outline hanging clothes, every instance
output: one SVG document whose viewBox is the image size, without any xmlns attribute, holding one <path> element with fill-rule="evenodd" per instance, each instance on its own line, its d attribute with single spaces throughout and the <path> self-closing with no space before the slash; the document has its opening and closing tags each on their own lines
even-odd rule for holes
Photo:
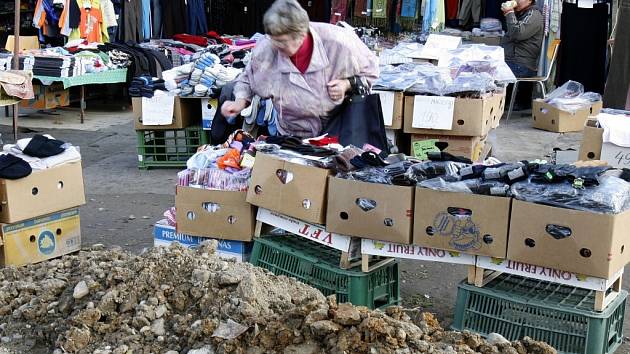
<svg viewBox="0 0 630 354">
<path fill-rule="evenodd" d="M 503 19 L 503 14 L 501 10 L 501 6 L 502 0 L 485 0 L 485 4 L 484 8 L 483 17 L 499 19 Z"/>
<path fill-rule="evenodd" d="M 340 21 L 346 21 L 348 16 L 348 12 L 349 0 L 332 0 L 331 5 L 331 10 L 330 23 L 335 24 Z"/>
<path fill-rule="evenodd" d="M 141 0 L 142 6 L 142 27 L 143 39 L 146 40 L 151 38 L 152 24 L 151 4 L 151 0 Z"/>
<path fill-rule="evenodd" d="M 162 0 L 151 0 L 152 27 L 152 38 L 162 38 Z"/>
<path fill-rule="evenodd" d="M 460 4 L 460 8 L 458 14 L 458 18 L 461 26 L 474 26 L 480 24 L 481 12 L 481 0 L 462 0 Z"/>
<path fill-rule="evenodd" d="M 426 33 L 430 32 L 432 25 L 438 16 L 438 1 L 442 0 L 427 0 L 425 4 L 425 13 L 423 18 L 423 22 L 422 31 Z"/>
<path fill-rule="evenodd" d="M 187 29 L 188 17 L 186 5 L 186 0 L 164 0 L 162 4 L 163 22 L 163 37 L 168 38 L 172 38 L 173 35 L 186 33 Z"/>
<path fill-rule="evenodd" d="M 143 38 L 144 38 L 142 26 L 143 21 L 142 16 L 142 0 L 125 0 L 123 3 L 123 31 L 122 40 L 125 42 L 129 41 L 138 42 L 142 42 Z"/>
<path fill-rule="evenodd" d="M 254 33 L 250 33 L 253 35 L 256 32 L 260 33 L 264 33 L 264 26 L 263 21 L 264 15 L 271 6 L 275 0 L 258 0 L 254 2 L 254 17 L 256 20 L 254 29 Z"/>
<path fill-rule="evenodd" d="M 331 13 L 330 11 L 331 7 L 331 0 L 299 0 L 300 5 L 308 12 L 309 18 L 312 22 L 329 22 Z"/>
<path fill-rule="evenodd" d="M 581 8 L 575 4 L 564 2 L 561 20 L 561 41 L 558 68 L 559 68 L 556 83 L 559 86 L 570 80 L 582 83 L 585 90 L 603 94 L 606 76 L 606 49 L 608 26 L 608 5 L 604 3 L 595 3 L 592 8 Z"/>
<path fill-rule="evenodd" d="M 187 14 L 188 18 L 187 25 L 187 33 L 193 35 L 200 35 L 204 34 L 208 32 L 207 21 L 205 14 L 205 5 L 204 0 L 187 0 Z"/>
<path fill-rule="evenodd" d="M 615 32 L 613 49 L 610 67 L 604 93 L 604 106 L 609 108 L 628 109 L 628 105 L 630 100 L 630 0 L 620 0 L 620 4 L 617 16 L 617 22 Z"/>
<path fill-rule="evenodd" d="M 458 16 L 457 18 L 459 7 L 459 0 L 445 0 L 446 12 L 446 19 L 450 21 L 455 20 L 457 20 Z M 492 0 L 488 0 L 486 1 L 490 1 Z"/>
</svg>

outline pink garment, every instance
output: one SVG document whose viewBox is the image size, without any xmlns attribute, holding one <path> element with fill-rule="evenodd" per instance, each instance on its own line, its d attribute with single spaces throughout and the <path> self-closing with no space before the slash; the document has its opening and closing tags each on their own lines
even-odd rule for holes
<svg viewBox="0 0 630 354">
<path fill-rule="evenodd" d="M 333 101 L 328 94 L 327 85 L 331 80 L 352 78 L 359 75 L 370 87 L 372 82 L 378 78 L 379 73 L 376 56 L 369 50 L 354 32 L 340 27 L 322 23 L 311 23 L 310 31 L 313 37 L 314 45 L 311 62 L 305 74 L 301 74 L 287 56 L 277 51 L 267 38 L 260 40 L 252 55 L 252 60 L 243 73 L 237 78 L 234 90 L 235 98 L 250 100 L 255 95 L 265 98 L 271 98 L 278 113 L 278 131 L 284 135 L 295 135 L 307 138 L 318 136 L 322 129 L 322 119 L 328 118 L 330 111 L 343 101 Z"/>
<path fill-rule="evenodd" d="M 628 110 L 630 110 L 630 88 L 629 86 L 628 91 L 626 103 L 625 109 Z"/>
</svg>

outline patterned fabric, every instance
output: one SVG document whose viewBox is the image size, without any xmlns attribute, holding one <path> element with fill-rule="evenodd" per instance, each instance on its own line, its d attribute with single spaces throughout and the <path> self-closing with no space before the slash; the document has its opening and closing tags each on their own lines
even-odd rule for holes
<svg viewBox="0 0 630 354">
<path fill-rule="evenodd" d="M 96 73 L 86 74 L 79 76 L 61 78 L 61 77 L 33 76 L 33 78 L 40 80 L 42 83 L 57 82 L 62 82 L 64 86 L 64 89 L 74 86 L 78 86 L 90 84 L 96 84 L 117 83 L 126 82 L 127 69 L 117 69 Z"/>
<path fill-rule="evenodd" d="M 378 18 L 383 19 L 387 18 L 387 0 L 373 0 L 372 15 L 373 18 Z"/>
</svg>

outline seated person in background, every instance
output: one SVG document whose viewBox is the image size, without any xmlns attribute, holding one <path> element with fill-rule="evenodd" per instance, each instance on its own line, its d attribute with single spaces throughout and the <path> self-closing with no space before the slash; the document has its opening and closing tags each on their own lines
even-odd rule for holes
<svg viewBox="0 0 630 354">
<path fill-rule="evenodd" d="M 537 74 L 538 63 L 541 51 L 544 30 L 543 17 L 541 13 L 535 6 L 535 0 L 511 0 L 502 4 L 502 9 L 506 19 L 506 23 L 507 31 L 502 41 L 502 45 L 505 51 L 505 61 L 517 78 L 535 77 Z M 528 82 L 519 84 L 514 110 L 519 111 L 525 110 L 531 107 L 533 84 Z M 509 85 L 508 90 L 508 97 L 512 94 Z"/>
<path fill-rule="evenodd" d="M 502 45 L 505 51 L 505 61 L 512 70 L 516 77 L 533 77 L 537 75 L 538 63 L 541 51 L 544 30 L 543 15 L 535 6 L 535 0 L 513 0 L 502 4 L 502 9 L 506 19 L 507 30 L 502 42 Z"/>
</svg>

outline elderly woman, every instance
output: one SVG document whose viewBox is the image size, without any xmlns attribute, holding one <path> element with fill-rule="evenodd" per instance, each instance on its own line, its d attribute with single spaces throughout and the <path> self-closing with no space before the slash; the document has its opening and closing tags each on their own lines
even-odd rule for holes
<svg viewBox="0 0 630 354">
<path fill-rule="evenodd" d="M 253 53 L 251 62 L 237 80 L 234 89 L 235 101 L 225 101 L 220 110 L 225 117 L 238 115 L 248 105 L 253 95 L 272 99 L 279 114 L 278 121 L 278 130 L 280 134 L 307 137 L 317 136 L 324 128 L 331 111 L 344 100 L 345 95 L 362 82 L 367 88 L 378 76 L 377 58 L 352 31 L 340 27 L 322 23 L 310 23 L 307 13 L 296 0 L 277 0 L 264 15 L 263 23 L 268 36 L 259 41 Z"/>
</svg>

